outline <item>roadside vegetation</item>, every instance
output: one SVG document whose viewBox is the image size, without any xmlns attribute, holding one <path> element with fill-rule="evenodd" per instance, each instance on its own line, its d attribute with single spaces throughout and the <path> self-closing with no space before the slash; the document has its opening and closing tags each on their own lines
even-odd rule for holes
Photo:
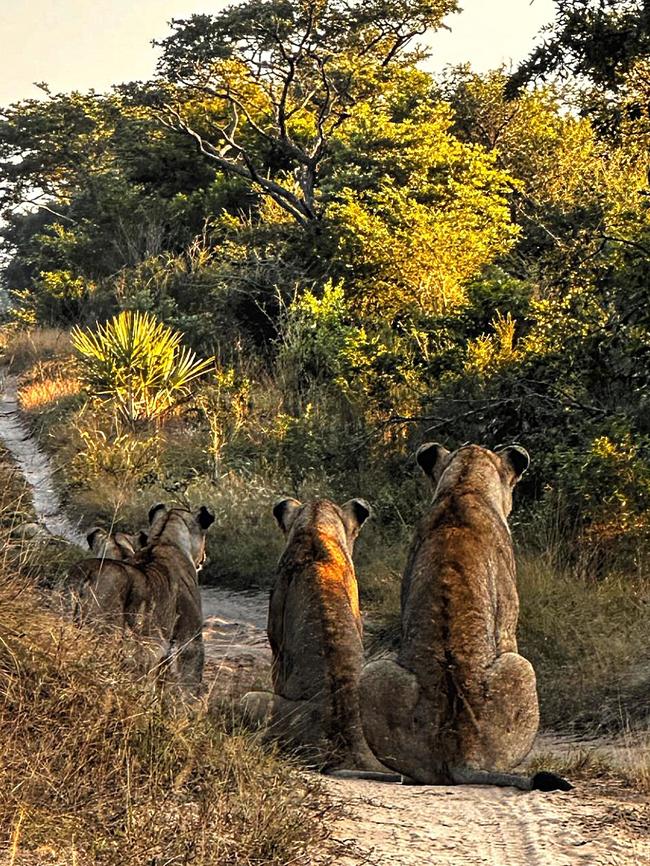
<svg viewBox="0 0 650 866">
<path fill-rule="evenodd" d="M 4 175 L 4 288 L 11 301 L 2 336 L 4 361 L 20 381 L 20 406 L 54 462 L 65 506 L 88 522 L 138 530 L 152 501 L 209 502 L 217 516 L 203 580 L 247 588 L 268 585 L 281 544 L 270 506 L 279 495 L 368 498 L 375 516 L 356 546 L 362 599 L 374 622 L 372 650 L 394 644 L 399 613 L 399 580 L 412 530 L 431 494 L 412 457 L 421 442 L 522 443 L 531 453 L 531 468 L 518 488 L 512 524 L 520 564 L 521 648 L 537 669 L 544 725 L 589 730 L 648 726 L 650 683 L 647 625 L 650 600 L 650 114 L 647 13 L 639 5 L 562 1 L 548 40 L 522 68 L 478 74 L 463 66 L 436 78 L 423 71 L 416 35 L 457 7 L 453 1 L 355 4 L 266 0 L 173 22 L 154 81 L 118 87 L 106 94 L 51 94 L 7 108 L 0 123 L 0 170 Z M 120 328 L 136 316 L 173 340 L 194 373 L 176 388 L 127 358 Z M 175 772 L 221 734 L 199 726 L 188 743 L 178 745 L 174 718 L 163 715 L 156 735 Z M 126 756 L 140 735 L 118 716 L 116 734 Z M 147 806 L 132 819 L 125 804 L 120 833 L 141 825 Z M 205 771 L 216 778 L 226 767 L 215 757 Z M 20 208 L 35 189 L 37 208 Z M 92 716 L 88 730 L 101 729 L 103 716 Z"/>
<path fill-rule="evenodd" d="M 228 716 L 208 715 L 200 705 L 186 706 L 181 695 L 163 694 L 146 680 L 134 681 L 123 645 L 73 625 L 67 615 L 65 599 L 58 591 L 64 569 L 53 574 L 53 548 L 46 540 L 25 538 L 19 530 L 31 508 L 19 476 L 4 454 L 0 456 L 2 558 L 0 562 L 0 789 L 0 835 L 5 863 L 17 864 L 135 864 L 162 862 L 205 864 L 290 864 L 312 862 L 312 847 L 325 844 L 322 816 L 328 805 L 315 778 L 307 778 L 285 760 L 262 748 Z M 43 586 L 44 573 L 52 578 Z"/>
</svg>

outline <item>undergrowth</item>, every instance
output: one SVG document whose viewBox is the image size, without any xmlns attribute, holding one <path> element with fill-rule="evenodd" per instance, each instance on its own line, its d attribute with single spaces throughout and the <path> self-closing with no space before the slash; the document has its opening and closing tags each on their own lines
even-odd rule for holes
<svg viewBox="0 0 650 866">
<path fill-rule="evenodd" d="M 632 580 L 615 572 L 599 580 L 575 576 L 568 568 L 549 561 L 544 555 L 522 552 L 518 558 L 518 580 L 520 603 L 519 647 L 522 654 L 530 660 L 536 671 L 544 726 L 560 728 L 574 727 L 582 731 L 625 729 L 629 723 L 647 723 L 650 718 L 650 648 L 648 644 L 648 612 L 650 605 L 650 581 L 641 579 Z"/>
<path fill-rule="evenodd" d="M 316 778 L 306 776 L 239 728 L 236 719 L 208 713 L 202 704 L 187 704 L 179 694 L 154 687 L 146 678 L 135 680 L 129 657 L 137 648 L 71 624 L 63 584 L 70 562 L 80 557 L 72 545 L 58 544 L 44 536 L 26 537 L 23 528 L 36 525 L 26 485 L 4 451 L 0 451 L 0 532 L 2 543 L 0 562 L 0 835 L 5 863 L 37 866 L 121 866 L 170 863 L 196 866 L 312 863 L 311 846 L 326 839 L 321 818 L 329 808 Z"/>
<path fill-rule="evenodd" d="M 213 864 L 293 864 L 310 861 L 310 846 L 323 836 L 319 817 L 326 807 L 316 779 L 309 779 L 223 719 L 208 715 L 200 705 L 186 706 L 180 696 L 161 692 L 145 680 L 134 681 L 128 661 L 129 646 L 75 627 L 61 612 L 63 603 L 55 592 L 42 593 L 29 575 L 31 554 L 19 540 L 5 541 L 0 571 L 0 828 L 10 864 L 84 864 L 88 866 L 140 866 L 144 863 Z"/>
<path fill-rule="evenodd" d="M 341 502 L 352 496 L 366 496 L 375 512 L 356 544 L 355 557 L 362 604 L 368 616 L 367 641 L 370 652 L 394 649 L 399 641 L 399 601 L 401 576 L 414 525 L 427 506 L 430 490 L 414 467 L 388 453 L 384 462 L 355 473 L 329 472 L 316 458 L 316 433 L 304 418 L 305 431 L 289 427 L 276 415 L 280 397 L 270 378 L 254 388 L 251 374 L 246 390 L 227 391 L 233 383 L 224 382 L 196 395 L 196 407 L 189 406 L 156 429 L 146 428 L 116 435 L 112 419 L 66 383 L 45 407 L 29 403 L 33 383 L 46 374 L 51 384 L 68 362 L 61 357 L 24 371 L 20 393 L 23 408 L 55 462 L 60 490 L 70 512 L 90 525 L 97 522 L 131 531 L 145 527 L 147 510 L 157 501 L 178 501 L 192 506 L 209 503 L 218 518 L 208 538 L 208 561 L 201 580 L 242 588 L 269 587 L 283 542 L 270 511 L 275 498 L 284 494 L 304 499 L 323 495 Z M 650 715 L 647 628 L 650 582 L 641 556 L 633 573 L 612 559 L 603 571 L 601 557 L 572 541 L 571 530 L 552 511 L 527 514 L 515 505 L 513 522 L 518 551 L 521 610 L 519 636 L 521 652 L 533 662 L 537 675 L 543 726 L 562 729 L 619 730 L 629 724 L 644 725 Z M 211 405 L 210 424 L 204 416 Z"/>
</svg>

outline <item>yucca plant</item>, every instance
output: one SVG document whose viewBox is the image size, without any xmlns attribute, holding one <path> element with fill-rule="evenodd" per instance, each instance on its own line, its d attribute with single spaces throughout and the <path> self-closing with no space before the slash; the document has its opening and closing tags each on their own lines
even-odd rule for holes
<svg viewBox="0 0 650 866">
<path fill-rule="evenodd" d="M 213 359 L 198 360 L 194 351 L 181 345 L 183 335 L 160 322 L 151 313 L 127 311 L 122 312 L 104 324 L 97 324 L 95 330 L 76 327 L 71 332 L 71 341 L 80 358 L 82 380 L 94 396 L 114 401 L 119 412 L 132 427 L 137 421 L 158 419 L 179 401 L 190 394 L 190 383 L 206 371 L 213 364 Z"/>
</svg>

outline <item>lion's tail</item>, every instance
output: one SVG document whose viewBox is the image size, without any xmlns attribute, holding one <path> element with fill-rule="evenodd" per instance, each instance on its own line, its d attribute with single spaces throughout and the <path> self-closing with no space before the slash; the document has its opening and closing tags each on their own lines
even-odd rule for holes
<svg viewBox="0 0 650 866">
<path fill-rule="evenodd" d="M 539 771 L 532 776 L 468 769 L 451 769 L 450 774 L 453 784 L 462 785 L 488 785 L 500 787 L 514 787 L 524 791 L 538 790 L 547 792 L 556 790 L 565 791 L 570 791 L 574 787 L 564 778 L 551 772 L 545 771 Z"/>
</svg>

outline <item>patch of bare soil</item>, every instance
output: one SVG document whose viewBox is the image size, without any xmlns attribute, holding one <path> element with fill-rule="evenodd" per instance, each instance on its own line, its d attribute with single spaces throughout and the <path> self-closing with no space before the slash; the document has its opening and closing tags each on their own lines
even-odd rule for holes
<svg viewBox="0 0 650 866">
<path fill-rule="evenodd" d="M 201 587 L 204 619 L 203 635 L 205 644 L 206 662 L 204 679 L 211 699 L 222 701 L 224 697 L 237 699 L 251 689 L 271 689 L 271 652 L 266 633 L 268 594 L 263 592 L 249 593 L 232 591 L 218 587 Z"/>
<path fill-rule="evenodd" d="M 590 783 L 579 783 L 571 793 L 525 793 L 509 789 L 474 787 L 389 786 L 371 782 L 326 780 L 326 789 L 334 799 L 345 799 L 343 816 L 337 821 L 334 836 L 345 845 L 345 854 L 337 859 L 339 866 L 354 866 L 365 863 L 381 866 L 461 866 L 465 864 L 491 864 L 495 866 L 564 866 L 570 864 L 601 866 L 650 862 L 650 837 L 648 833 L 648 804 L 641 802 L 621 802 L 592 788 Z"/>
</svg>

